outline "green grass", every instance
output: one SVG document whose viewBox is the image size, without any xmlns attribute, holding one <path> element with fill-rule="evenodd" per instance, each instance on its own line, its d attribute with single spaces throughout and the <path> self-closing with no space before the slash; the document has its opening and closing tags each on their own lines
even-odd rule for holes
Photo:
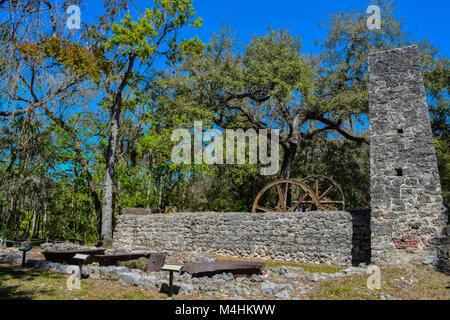
<svg viewBox="0 0 450 320">
<path fill-rule="evenodd" d="M 388 295 L 395 299 L 406 300 L 420 300 L 424 299 L 437 300 L 448 299 L 448 293 L 446 289 L 446 283 L 450 280 L 449 276 L 441 272 L 433 271 L 419 264 L 411 264 L 407 267 L 385 266 L 381 267 L 381 290 L 371 290 L 367 288 L 367 274 L 351 276 L 335 279 L 329 279 L 319 283 L 317 289 L 312 292 L 307 296 L 311 299 L 328 300 L 358 300 L 362 299 L 366 300 L 381 299 L 381 294 Z M 402 276 L 405 280 L 413 278 L 417 280 L 414 284 L 408 284 L 406 289 L 399 288 L 394 284 L 406 284 L 401 280 Z"/>
<path fill-rule="evenodd" d="M 124 299 L 133 300 L 138 300 L 161 299 L 165 296 L 156 292 L 152 292 L 135 287 L 122 286 L 116 282 L 111 281 L 88 279 L 83 279 L 81 283 L 81 290 L 67 290 L 67 282 L 68 276 L 41 270 L 23 270 L 19 267 L 15 267 L 4 264 L 0 264 L 0 299 L 5 300 L 13 299 L 30 300 L 112 300 Z"/>
<path fill-rule="evenodd" d="M 266 264 L 267 267 L 278 267 L 282 266 L 297 267 L 301 267 L 306 271 L 312 273 L 325 273 L 329 274 L 338 272 L 345 268 L 338 266 L 313 265 L 308 265 L 300 263 L 290 262 L 281 262 L 265 260 L 250 260 L 253 261 L 262 262 Z M 238 259 L 230 258 L 218 258 L 217 261 L 239 261 Z M 248 259 L 244 261 L 249 261 Z"/>
</svg>

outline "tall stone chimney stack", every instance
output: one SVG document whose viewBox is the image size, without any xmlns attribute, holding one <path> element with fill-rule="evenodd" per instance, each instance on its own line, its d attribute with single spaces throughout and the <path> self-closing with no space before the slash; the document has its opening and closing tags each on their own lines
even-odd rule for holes
<svg viewBox="0 0 450 320">
<path fill-rule="evenodd" d="M 448 238 L 446 232 L 447 218 L 443 210 L 443 202 L 427 102 L 421 66 L 417 45 L 369 54 L 369 86 L 371 157 L 371 230 L 372 262 L 388 262 L 400 253 L 410 252 L 420 254 L 424 262 L 435 267 L 448 267 Z"/>
</svg>

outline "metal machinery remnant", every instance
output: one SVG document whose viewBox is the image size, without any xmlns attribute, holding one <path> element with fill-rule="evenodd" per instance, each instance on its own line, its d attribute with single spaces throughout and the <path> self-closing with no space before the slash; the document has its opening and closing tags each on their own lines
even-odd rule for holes
<svg viewBox="0 0 450 320">
<path fill-rule="evenodd" d="M 318 175 L 309 176 L 301 180 L 285 179 L 275 181 L 270 183 L 261 190 L 257 196 L 253 204 L 252 213 L 258 212 L 302 212 L 318 210 L 318 211 L 345 210 L 345 199 L 341 187 L 329 177 Z M 315 186 L 311 189 L 309 185 Z"/>
<path fill-rule="evenodd" d="M 334 181 L 330 178 L 325 176 L 319 175 L 315 175 L 313 176 L 309 176 L 299 181 L 308 185 L 314 185 L 313 190 L 320 203 L 322 210 L 326 211 L 337 210 L 345 210 L 345 199 L 344 194 L 341 187 Z"/>
<path fill-rule="evenodd" d="M 105 249 L 81 249 L 77 250 L 62 250 L 44 251 L 42 252 L 46 260 L 54 262 L 74 264 L 78 264 L 79 260 L 75 259 L 77 254 L 84 254 L 89 256 L 84 262 L 84 264 L 90 264 L 96 262 L 101 266 L 107 266 L 116 265 L 119 263 L 117 262 L 135 260 L 141 258 L 149 258 L 149 267 L 155 263 L 159 266 L 160 260 L 163 262 L 167 253 L 157 253 L 151 252 L 119 254 L 105 254 Z"/>
<path fill-rule="evenodd" d="M 111 254 L 103 255 L 105 254 L 98 255 L 94 255 L 91 260 L 90 262 L 96 262 L 101 266 L 109 266 L 116 265 L 119 263 L 118 262 L 134 260 L 141 258 L 150 258 L 155 253 L 148 252 L 147 253 L 131 254 Z"/>
<path fill-rule="evenodd" d="M 160 271 L 163 266 L 164 265 L 167 254 L 168 253 L 155 253 L 150 255 L 149 262 L 147 270 L 147 272 L 156 272 Z"/>
<path fill-rule="evenodd" d="M 235 261 L 221 261 L 217 262 L 212 262 L 192 263 L 184 264 L 181 270 L 181 273 L 188 273 L 195 277 L 212 276 L 216 274 L 223 273 L 231 273 L 234 275 L 246 275 L 250 276 L 254 274 L 261 274 L 265 264 L 257 262 Z"/>
<path fill-rule="evenodd" d="M 105 249 L 81 249 L 77 250 L 51 250 L 43 251 L 42 253 L 47 261 L 62 263 L 66 263 L 78 265 L 78 261 L 72 259 L 77 254 L 86 254 L 90 255 L 89 261 L 86 263 L 90 263 L 94 256 L 104 254 Z"/>
</svg>

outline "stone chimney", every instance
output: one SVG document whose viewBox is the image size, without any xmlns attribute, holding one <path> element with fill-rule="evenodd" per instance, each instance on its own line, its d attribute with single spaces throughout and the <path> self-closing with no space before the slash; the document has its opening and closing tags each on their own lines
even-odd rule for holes
<svg viewBox="0 0 450 320">
<path fill-rule="evenodd" d="M 448 238 L 446 234 L 447 218 L 443 210 L 443 202 L 427 102 L 422 73 L 422 67 L 417 46 L 411 46 L 369 54 L 369 92 L 371 155 L 371 229 L 372 263 L 389 262 L 400 253 L 410 252 L 418 254 L 425 263 L 437 267 L 448 268 Z"/>
</svg>

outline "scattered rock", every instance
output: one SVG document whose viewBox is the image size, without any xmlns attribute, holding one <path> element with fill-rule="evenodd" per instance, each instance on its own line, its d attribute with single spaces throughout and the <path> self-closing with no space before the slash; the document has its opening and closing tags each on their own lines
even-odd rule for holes
<svg viewBox="0 0 450 320">
<path fill-rule="evenodd" d="M 272 293 L 276 288 L 276 284 L 271 282 L 265 282 L 261 284 L 260 289 L 263 292 L 268 294 L 272 294 Z"/>
<path fill-rule="evenodd" d="M 129 269 L 125 267 L 111 266 L 107 266 L 109 267 L 99 267 L 100 269 L 101 277 L 102 279 L 111 280 L 117 280 L 120 278 L 120 274 L 123 273 L 125 273 L 129 271 Z"/>
<path fill-rule="evenodd" d="M 380 298 L 383 300 L 393 300 L 392 296 L 388 295 L 389 294 L 380 293 Z"/>
<path fill-rule="evenodd" d="M 192 284 L 186 283 L 174 283 L 174 285 L 176 285 L 180 287 L 180 293 L 187 294 L 191 294 L 194 290 L 194 288 Z"/>
<path fill-rule="evenodd" d="M 231 295 L 234 297 L 241 296 L 243 292 L 242 288 L 238 287 L 234 287 L 232 290 Z"/>
<path fill-rule="evenodd" d="M 355 267 L 350 267 L 340 271 L 341 272 L 347 275 L 359 275 L 365 272 L 365 268 Z"/>
<path fill-rule="evenodd" d="M 280 292 L 275 295 L 276 298 L 279 299 L 286 300 L 291 298 L 291 297 L 290 293 L 286 290 L 284 290 Z"/>
<path fill-rule="evenodd" d="M 146 275 L 141 277 L 140 277 L 139 281 L 137 285 L 142 288 L 147 289 L 158 289 L 158 283 L 157 285 L 158 278 L 153 275 Z"/>
<path fill-rule="evenodd" d="M 213 276 L 212 277 L 213 280 L 218 280 L 233 281 L 234 277 L 232 273 L 221 273 Z"/>
<path fill-rule="evenodd" d="M 405 291 L 409 289 L 407 285 L 405 284 L 392 284 L 391 287 L 396 289 L 405 290 Z"/>
<path fill-rule="evenodd" d="M 262 275 L 253 274 L 249 279 L 251 282 L 263 282 L 264 280 L 264 276 Z"/>
<path fill-rule="evenodd" d="M 141 278 L 142 278 L 140 274 L 133 272 L 123 272 L 125 273 L 120 273 L 119 280 L 122 284 L 133 285 L 139 285 Z"/>
<path fill-rule="evenodd" d="M 175 274 L 175 292 L 183 294 L 194 294 L 202 296 L 214 296 L 240 298 L 252 298 L 256 297 L 268 299 L 273 298 L 285 300 L 292 299 L 293 295 L 299 294 L 303 295 L 314 289 L 314 286 L 308 286 L 305 280 L 317 282 L 326 279 L 364 272 L 364 267 L 350 267 L 334 274 L 316 273 L 310 273 L 299 267 L 280 266 L 278 267 L 266 267 L 263 274 L 255 274 L 249 277 L 236 277 L 231 273 L 225 273 L 217 274 L 211 277 L 193 277 L 189 273 Z M 163 271 L 147 273 L 133 265 L 125 266 L 105 266 L 88 265 L 83 267 L 83 274 L 95 279 L 118 281 L 124 285 L 137 286 L 144 289 L 163 291 L 168 288 L 169 273 Z M 68 273 L 70 266 L 38 259 L 26 259 L 30 266 L 60 273 Z M 185 262 L 206 261 L 216 260 L 216 256 L 193 253 L 189 253 L 184 256 L 180 253 L 173 253 L 172 262 L 166 261 L 166 263 L 174 263 L 181 264 Z M 9 251 L 0 255 L 0 260 L 14 261 L 16 264 L 21 263 L 21 252 Z M 114 247 L 105 252 L 111 253 L 143 252 L 138 250 L 133 251 L 125 248 Z M 67 247 L 75 245 L 72 244 L 62 244 Z"/>
<path fill-rule="evenodd" d="M 288 270 L 286 266 L 282 266 L 278 267 L 273 267 L 272 270 L 280 274 L 280 275 L 284 275 L 284 274 L 288 273 Z"/>
<path fill-rule="evenodd" d="M 283 290 L 289 290 L 289 291 L 293 290 L 293 289 L 292 285 L 288 284 L 280 284 L 276 285 L 276 289 L 275 287 L 276 292 L 279 292 Z"/>
<path fill-rule="evenodd" d="M 315 273 L 311 273 L 309 274 L 308 274 L 307 278 L 312 281 L 315 282 L 317 282 L 323 279 L 323 276 L 319 275 L 321 274 Z"/>
<path fill-rule="evenodd" d="M 0 256 L 0 260 L 4 261 L 11 264 L 20 264 L 22 261 L 22 256 L 18 254 L 12 253 L 7 253 L 9 254 L 4 254 Z"/>
</svg>

